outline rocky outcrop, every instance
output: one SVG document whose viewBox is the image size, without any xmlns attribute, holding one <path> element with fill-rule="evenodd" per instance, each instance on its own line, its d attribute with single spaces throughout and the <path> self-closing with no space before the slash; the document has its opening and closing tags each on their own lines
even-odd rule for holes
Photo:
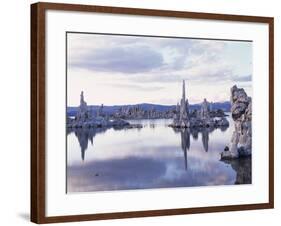
<svg viewBox="0 0 281 226">
<path fill-rule="evenodd" d="M 224 112 L 222 115 L 220 111 L 220 113 L 221 117 L 216 118 L 211 116 L 210 104 L 207 100 L 206 97 L 204 100 L 201 105 L 201 109 L 198 111 L 194 111 L 190 114 L 189 109 L 188 99 L 186 99 L 185 92 L 185 82 L 183 81 L 182 97 L 180 103 L 180 105 L 177 105 L 175 113 L 173 119 L 173 123 L 169 125 L 170 127 L 179 128 L 189 128 L 206 127 L 204 128 L 213 127 L 228 127 L 229 123 L 225 117 Z"/>
<path fill-rule="evenodd" d="M 173 118 L 173 116 L 175 109 L 163 110 L 158 110 L 153 107 L 150 109 L 146 109 L 142 107 L 140 106 L 142 105 L 139 105 L 135 106 L 123 106 L 113 113 L 112 116 L 116 118 L 120 118 L 125 120 L 136 119 L 152 119 Z"/>
<path fill-rule="evenodd" d="M 90 109 L 89 111 L 87 104 L 84 99 L 84 92 L 82 91 L 80 95 L 80 103 L 78 112 L 75 118 L 77 120 L 75 121 L 84 122 L 88 121 L 92 119 L 92 113 Z"/>
<path fill-rule="evenodd" d="M 222 109 L 218 109 L 216 110 L 211 110 L 209 114 L 211 118 L 212 117 L 223 117 L 227 116 L 223 110 Z"/>
<path fill-rule="evenodd" d="M 66 122 L 67 128 L 97 128 L 110 127 L 114 127 L 125 128 L 123 127 L 132 128 L 141 128 L 141 125 L 132 125 L 128 122 L 122 119 L 116 118 L 110 118 L 103 114 L 102 110 L 103 108 L 103 104 L 100 108 L 96 116 L 93 115 L 92 111 L 87 105 L 87 104 L 84 99 L 84 95 L 83 90 L 80 95 L 80 102 L 79 109 L 75 117 L 76 118 L 73 118 L 67 117 Z"/>
<path fill-rule="evenodd" d="M 240 88 L 238 89 L 236 85 L 231 88 L 231 114 L 234 121 L 234 130 L 231 139 L 230 143 L 221 154 L 221 159 L 233 159 L 241 157 L 250 156 L 252 152 L 252 101 L 250 97 L 248 97 L 244 89 Z"/>
<path fill-rule="evenodd" d="M 205 97 L 204 100 L 202 104 L 201 103 L 200 118 L 203 119 L 209 119 L 210 117 L 209 113 L 210 111 L 209 104 L 206 99 Z"/>
<path fill-rule="evenodd" d="M 228 127 L 229 125 L 229 124 L 228 120 L 224 117 L 221 118 L 216 120 L 215 121 L 215 125 L 218 127 Z"/>
<path fill-rule="evenodd" d="M 180 105 L 178 104 L 177 103 L 176 111 L 173 118 L 173 123 L 169 126 L 173 127 L 178 128 L 188 128 L 190 127 L 189 112 L 189 104 L 187 98 L 186 100 L 185 91 L 185 81 L 183 81 L 182 92 L 182 97 L 180 101 Z"/>
</svg>

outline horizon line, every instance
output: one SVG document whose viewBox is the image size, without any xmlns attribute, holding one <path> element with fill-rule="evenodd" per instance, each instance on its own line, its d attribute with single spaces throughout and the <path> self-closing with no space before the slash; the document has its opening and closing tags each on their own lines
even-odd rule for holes
<svg viewBox="0 0 281 226">
<path fill-rule="evenodd" d="M 87 106 L 102 106 L 100 105 L 107 106 L 118 106 L 133 105 L 142 105 L 146 104 L 153 105 L 170 106 L 175 106 L 178 104 L 161 104 L 149 103 L 145 102 L 147 103 L 143 103 L 127 104 L 115 104 L 111 105 L 107 104 L 88 104 L 87 102 Z M 212 104 L 213 103 L 220 103 L 231 102 L 228 100 L 215 102 L 211 102 L 207 100 L 208 102 Z M 189 103 L 189 105 L 197 105 L 202 103 L 203 101 L 201 102 L 193 103 Z M 79 107 L 79 105 L 77 106 L 66 106 L 69 107 Z"/>
</svg>

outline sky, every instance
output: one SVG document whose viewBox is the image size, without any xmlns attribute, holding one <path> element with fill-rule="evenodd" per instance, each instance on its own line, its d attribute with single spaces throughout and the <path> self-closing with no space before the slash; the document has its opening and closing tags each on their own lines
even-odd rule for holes
<svg viewBox="0 0 281 226">
<path fill-rule="evenodd" d="M 201 39 L 152 37 L 120 35 L 110 35 L 79 33 L 67 33 L 67 106 L 79 106 L 80 92 L 84 91 L 85 101 L 90 105 L 114 105 L 148 103 L 168 105 L 173 105 L 180 101 L 182 90 L 182 81 L 185 80 L 186 86 L 186 96 L 191 104 L 202 102 L 204 98 L 211 102 L 221 102 L 230 100 L 230 88 L 234 85 L 245 89 L 248 95 L 252 96 L 252 42 L 240 41 L 210 40 Z"/>
</svg>

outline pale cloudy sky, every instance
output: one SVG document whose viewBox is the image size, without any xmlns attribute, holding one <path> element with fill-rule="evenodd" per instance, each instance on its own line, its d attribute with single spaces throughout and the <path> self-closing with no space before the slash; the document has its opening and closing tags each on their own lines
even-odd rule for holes
<svg viewBox="0 0 281 226">
<path fill-rule="evenodd" d="M 109 35 L 73 33 L 67 33 L 67 96 L 68 106 L 75 106 L 79 104 L 80 93 L 82 89 L 87 103 L 93 105 L 99 104 L 112 105 L 144 103 L 175 104 L 179 101 L 181 95 L 182 79 L 186 81 L 187 96 L 190 103 L 200 103 L 205 97 L 210 101 L 224 101 L 229 100 L 231 86 L 236 85 L 245 89 L 248 95 L 252 95 L 251 79 L 252 75 L 252 46 L 251 42 L 173 38 Z"/>
</svg>

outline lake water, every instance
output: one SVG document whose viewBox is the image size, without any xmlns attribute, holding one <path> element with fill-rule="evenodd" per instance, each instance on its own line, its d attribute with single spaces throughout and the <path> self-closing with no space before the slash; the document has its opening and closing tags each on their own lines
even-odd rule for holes
<svg viewBox="0 0 281 226">
<path fill-rule="evenodd" d="M 233 121 L 228 117 L 230 124 L 229 128 L 210 130 L 212 129 L 196 130 L 180 129 L 176 130 L 167 126 L 172 122 L 168 119 L 145 120 L 129 121 L 133 123 L 143 124 L 143 128 L 139 129 L 123 129 L 117 130 L 113 128 L 107 129 L 81 129 L 69 130 L 67 134 L 67 192 L 83 192 L 136 189 L 159 188 L 203 186 L 245 184 L 251 183 L 251 159 L 248 158 L 226 162 L 220 161 L 220 154 L 229 143 L 233 130 Z"/>
</svg>

